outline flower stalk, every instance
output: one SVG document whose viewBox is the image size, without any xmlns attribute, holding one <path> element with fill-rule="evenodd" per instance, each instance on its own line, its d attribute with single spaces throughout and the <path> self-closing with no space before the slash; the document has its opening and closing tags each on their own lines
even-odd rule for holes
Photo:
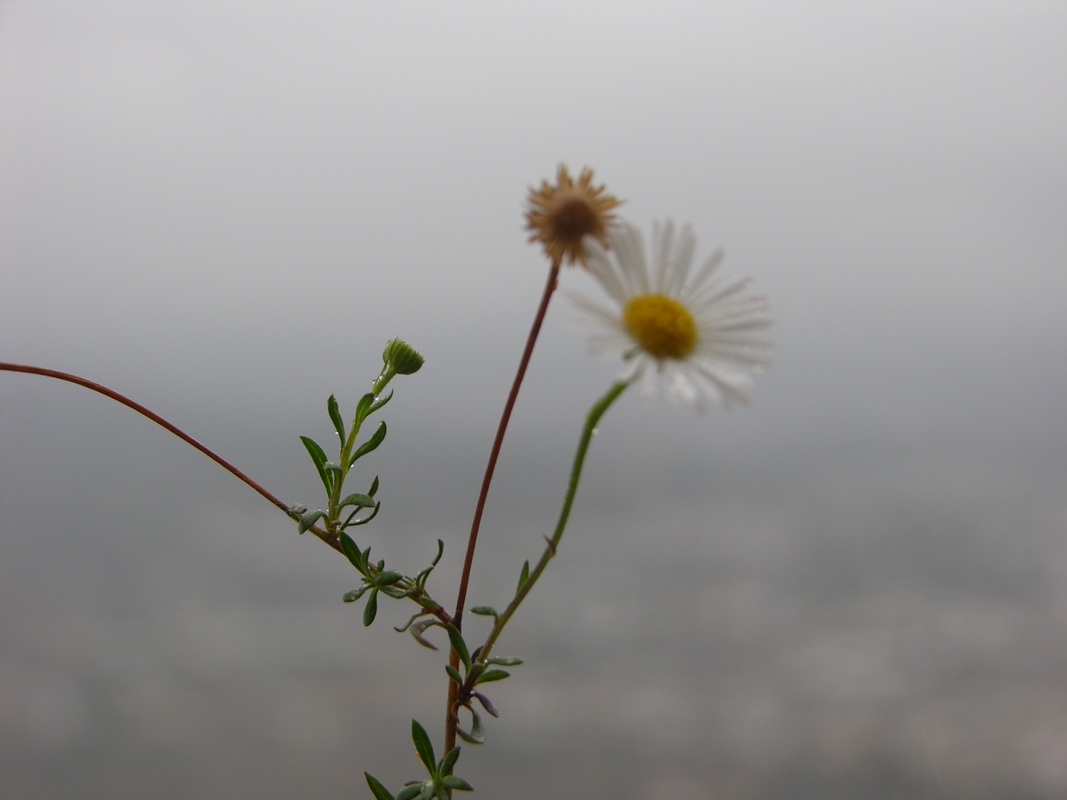
<svg viewBox="0 0 1067 800">
<path fill-rule="evenodd" d="M 486 501 L 504 438 L 514 406 L 552 297 L 557 287 L 561 261 L 558 257 L 552 262 L 539 305 L 520 360 L 519 365 L 505 404 L 491 450 L 479 493 L 465 554 L 455 610 L 452 616 L 453 623 L 458 630 L 462 630 L 462 621 L 475 551 Z M 455 746 L 457 733 L 458 717 L 455 711 L 459 688 L 455 682 L 450 680 L 448 687 L 444 748 L 447 752 Z M 453 648 L 450 653 L 449 664 L 454 669 L 459 668 L 459 655 Z"/>
<path fill-rule="evenodd" d="M 575 498 L 588 450 L 600 420 L 622 393 L 634 382 L 635 378 L 618 381 L 592 406 L 587 414 L 573 461 L 566 491 L 556 526 L 539 561 L 529 572 L 528 576 L 517 589 L 516 593 L 505 609 L 500 614 L 480 650 L 476 661 L 484 664 L 489 658 L 493 648 L 506 625 L 541 576 L 548 564 L 555 556 L 564 533 Z"/>
<path fill-rule="evenodd" d="M 558 168 L 556 185 L 545 182 L 528 193 L 527 229 L 532 231 L 529 242 L 541 242 L 551 264 L 543 293 L 500 419 L 480 489 L 466 549 L 453 619 L 456 632 L 461 631 L 468 586 L 484 508 L 508 424 L 551 299 L 557 287 L 559 272 L 564 261 L 585 264 L 588 242 L 602 240 L 615 219 L 613 211 L 622 202 L 606 192 L 605 186 L 593 186 L 593 170 L 584 167 L 576 183 L 562 163 Z M 449 680 L 444 743 L 446 751 L 455 746 L 458 724 L 457 707 L 459 685 Z M 457 670 L 461 655 L 452 647 L 449 658 L 449 669 Z"/>
</svg>

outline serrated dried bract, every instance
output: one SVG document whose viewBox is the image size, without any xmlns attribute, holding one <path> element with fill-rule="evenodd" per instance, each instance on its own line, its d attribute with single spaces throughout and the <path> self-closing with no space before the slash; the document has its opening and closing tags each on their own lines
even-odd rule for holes
<svg viewBox="0 0 1067 800">
<path fill-rule="evenodd" d="M 527 230 L 531 231 L 530 242 L 540 241 L 547 255 L 559 263 L 587 263 L 588 253 L 583 239 L 588 235 L 606 245 L 606 232 L 616 219 L 612 211 L 622 202 L 607 192 L 605 186 L 593 186 L 593 169 L 584 168 L 575 183 L 565 165 L 560 164 L 555 185 L 543 180 L 541 187 L 529 189 L 527 215 Z"/>
</svg>

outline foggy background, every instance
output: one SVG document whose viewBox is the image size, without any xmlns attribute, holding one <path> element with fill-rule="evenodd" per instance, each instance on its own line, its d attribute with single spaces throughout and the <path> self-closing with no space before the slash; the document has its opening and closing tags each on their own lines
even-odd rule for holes
<svg viewBox="0 0 1067 800">
<path fill-rule="evenodd" d="M 380 475 L 383 510 L 360 540 L 410 574 L 447 546 L 429 591 L 450 606 L 485 457 L 548 267 L 521 227 L 525 192 L 567 162 L 574 173 L 588 164 L 646 232 L 655 218 L 694 224 L 700 258 L 722 245 L 728 272 L 753 276 L 775 319 L 774 367 L 756 381 L 753 408 L 705 413 L 626 395 L 601 423 L 563 548 L 498 648 L 527 662 L 490 689 L 502 719 L 489 721 L 486 747 L 465 746 L 458 768 L 484 798 L 943 798 L 1035 800 L 1067 797 L 1067 313 L 1067 5 L 1053 2 L 444 3 L 2 2 L 0 10 L 0 359 L 74 372 L 128 394 L 201 439 L 287 501 L 320 505 L 318 482 L 297 435 L 331 441 L 324 401 L 335 392 L 347 416 L 378 370 L 385 340 L 402 335 L 427 356 L 422 373 L 395 381 L 384 446 L 359 464 L 352 491 Z M 81 388 L 34 376 L 0 372 L 0 797 L 25 799 L 367 797 L 363 769 L 394 789 L 419 774 L 407 732 L 418 717 L 440 743 L 445 685 L 442 657 L 391 631 L 410 609 L 386 604 L 371 630 L 340 596 L 359 583 L 348 563 L 201 455 L 129 410 Z M 554 520 L 582 417 L 619 368 L 585 353 L 578 311 L 557 295 L 516 410 L 484 524 L 469 601 L 504 606 L 524 559 L 537 557 Z M 563 288 L 596 293 L 589 277 L 568 269 Z"/>
</svg>

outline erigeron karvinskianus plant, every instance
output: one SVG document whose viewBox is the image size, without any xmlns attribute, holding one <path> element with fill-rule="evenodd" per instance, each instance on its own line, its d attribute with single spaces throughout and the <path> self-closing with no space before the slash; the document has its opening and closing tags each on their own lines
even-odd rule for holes
<svg viewBox="0 0 1067 800">
<path fill-rule="evenodd" d="M 696 237 L 688 225 L 677 231 L 671 222 L 653 225 L 651 251 L 647 251 L 639 228 L 615 217 L 621 201 L 593 182 L 593 171 L 583 168 L 576 182 L 561 164 L 554 184 L 547 181 L 529 191 L 525 215 L 531 242 L 539 242 L 550 261 L 547 279 L 495 436 L 477 500 L 454 606 L 449 611 L 429 594 L 426 584 L 442 555 L 445 544 L 438 539 L 435 557 L 420 571 L 411 576 L 370 559 L 370 546 L 361 547 L 353 535 L 379 513 L 379 479 L 373 478 L 367 491 L 347 492 L 344 484 L 359 460 L 383 444 L 387 429 L 384 420 L 360 443 L 364 423 L 390 401 L 393 392 L 382 394 L 395 376 L 415 374 L 424 364 L 420 353 L 399 338 L 386 344 L 381 372 L 358 402 L 347 426 L 334 395 L 327 400 L 327 415 L 338 438 L 337 460 L 331 460 L 325 448 L 309 437 L 300 437 L 325 491 L 324 505 L 315 509 L 284 503 L 195 439 L 128 398 L 83 378 L 38 367 L 0 363 L 0 369 L 38 374 L 76 383 L 115 399 L 159 423 L 230 471 L 294 519 L 299 533 L 310 531 L 346 557 L 361 577 L 359 585 L 342 596 L 347 603 L 363 602 L 363 625 L 375 622 L 380 597 L 413 602 L 417 608 L 405 624 L 396 628 L 427 648 L 438 649 L 430 632 L 439 627 L 448 646 L 447 697 L 442 755 L 439 761 L 425 728 L 413 719 L 410 736 L 426 776 L 408 781 L 395 795 L 370 773 L 364 773 L 374 800 L 447 800 L 454 790 L 471 791 L 471 785 L 453 772 L 460 755 L 457 738 L 480 745 L 486 739 L 482 713 L 499 716 L 485 685 L 509 678 L 508 668 L 522 664 L 519 658 L 494 653 L 499 637 L 558 551 L 569 518 L 591 440 L 601 418 L 630 385 L 640 383 L 647 398 L 664 381 L 669 396 L 702 410 L 709 397 L 727 407 L 748 402 L 749 373 L 767 366 L 770 347 L 765 300 L 746 294 L 748 280 L 720 277 L 721 250 L 713 253 L 692 273 Z M 474 648 L 463 628 L 467 590 L 486 499 L 511 413 L 564 263 L 586 268 L 609 296 L 610 304 L 571 294 L 595 332 L 588 342 L 590 351 L 621 358 L 624 367 L 619 377 L 585 414 L 558 518 L 538 561 L 522 563 L 515 592 L 502 609 L 480 604 L 469 611 L 491 619 L 488 635 Z M 469 727 L 460 727 L 460 712 L 470 717 Z"/>
</svg>

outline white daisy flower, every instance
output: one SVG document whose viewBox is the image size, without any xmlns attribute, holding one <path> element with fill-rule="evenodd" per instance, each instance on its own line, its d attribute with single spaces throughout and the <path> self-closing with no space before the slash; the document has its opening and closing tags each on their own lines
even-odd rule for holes
<svg viewBox="0 0 1067 800">
<path fill-rule="evenodd" d="M 676 238 L 672 222 L 654 224 L 651 271 L 640 232 L 633 224 L 622 222 L 607 229 L 607 247 L 592 236 L 583 241 L 589 255 L 587 266 L 618 306 L 616 310 L 579 296 L 571 295 L 601 332 L 589 340 L 590 351 L 621 356 L 629 362 L 622 379 L 641 376 L 646 397 L 654 394 L 658 374 L 666 379 L 670 395 L 701 409 L 704 393 L 726 406 L 748 402 L 749 375 L 742 370 L 757 370 L 767 365 L 771 341 L 759 334 L 770 326 L 764 298 L 741 294 L 750 281 L 715 275 L 723 253 L 716 250 L 690 280 L 696 238 L 687 224 Z"/>
</svg>

